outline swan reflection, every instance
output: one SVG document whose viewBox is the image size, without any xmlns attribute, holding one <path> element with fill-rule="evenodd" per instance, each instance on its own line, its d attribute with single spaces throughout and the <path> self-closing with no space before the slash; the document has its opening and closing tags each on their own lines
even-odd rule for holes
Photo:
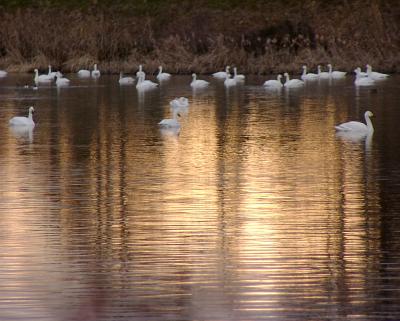
<svg viewBox="0 0 400 321">
<path fill-rule="evenodd" d="M 15 137 L 22 140 L 25 140 L 31 143 L 33 142 L 33 128 L 35 127 L 25 126 L 11 126 L 9 127 L 11 132 L 14 136 Z"/>
</svg>

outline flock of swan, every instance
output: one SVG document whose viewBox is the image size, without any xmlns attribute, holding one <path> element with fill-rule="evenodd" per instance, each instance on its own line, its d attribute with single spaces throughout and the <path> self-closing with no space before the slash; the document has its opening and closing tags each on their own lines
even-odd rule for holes
<svg viewBox="0 0 400 321">
<path fill-rule="evenodd" d="M 276 79 L 268 80 L 264 82 L 263 86 L 268 89 L 297 88 L 304 86 L 305 82 L 322 79 L 340 79 L 346 77 L 347 72 L 341 71 L 334 71 L 331 64 L 327 64 L 328 71 L 322 71 L 322 66 L 317 66 L 317 73 L 311 73 L 307 71 L 307 66 L 302 67 L 303 71 L 299 79 L 291 79 L 288 73 L 279 74 Z M 170 101 L 170 105 L 173 118 L 161 120 L 158 124 L 161 128 L 166 128 L 173 129 L 179 133 L 180 125 L 179 119 L 181 115 L 187 112 L 189 105 L 189 100 L 183 96 Z M 373 116 L 372 112 L 366 111 L 364 115 L 365 119 L 365 123 L 354 121 L 347 122 L 334 127 L 338 132 L 353 132 L 364 135 L 373 133 L 374 129 L 370 117 Z M 356 77 L 354 83 L 357 86 L 369 86 L 374 85 L 376 81 L 385 79 L 390 75 L 373 71 L 371 65 L 366 65 L 366 71 L 363 73 L 359 67 L 354 70 Z M 34 81 L 37 86 L 41 84 L 48 84 L 54 81 L 57 86 L 69 86 L 70 80 L 64 77 L 62 73 L 58 71 L 54 72 L 50 65 L 48 73 L 39 75 L 38 69 L 35 69 Z M 226 66 L 225 70 L 213 73 L 212 76 L 223 80 L 226 87 L 232 87 L 245 80 L 245 76 L 237 73 L 237 67 L 233 68 L 233 76 L 230 71 L 230 66 Z M 141 64 L 136 74 L 136 86 L 137 90 L 147 90 L 156 88 L 159 84 L 147 79 Z M 18 126 L 34 128 L 35 124 L 33 120 L 33 115 L 34 109 L 31 105 L 28 110 L 28 117 L 23 117 L 19 116 L 11 118 L 9 121 L 10 126 Z M 81 78 L 99 78 L 102 74 L 95 63 L 93 70 L 88 70 L 82 69 L 77 72 L 77 76 Z M 203 89 L 209 86 L 210 82 L 201 79 L 197 79 L 197 75 L 193 72 L 190 86 L 194 89 Z M 135 78 L 128 76 L 124 76 L 122 71 L 118 80 L 120 85 L 135 85 Z M 171 74 L 164 72 L 162 66 L 160 66 L 156 77 L 159 82 L 171 79 Z M 0 70 L 0 77 L 6 77 L 8 72 Z M 282 83 L 282 77 L 286 79 Z"/>
</svg>

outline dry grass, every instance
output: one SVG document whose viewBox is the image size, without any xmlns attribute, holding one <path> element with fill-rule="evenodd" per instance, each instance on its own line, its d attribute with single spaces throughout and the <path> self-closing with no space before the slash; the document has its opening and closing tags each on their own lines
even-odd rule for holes
<svg viewBox="0 0 400 321">
<path fill-rule="evenodd" d="M 86 69 L 97 62 L 103 73 L 134 72 L 139 64 L 154 72 L 161 63 L 170 73 L 211 73 L 228 65 L 236 65 L 242 73 L 265 74 L 287 71 L 300 72 L 301 65 L 308 64 L 312 70 L 319 64 L 331 63 L 337 68 L 348 70 L 370 63 L 376 68 L 388 72 L 399 72 L 400 22 L 397 18 L 400 11 L 400 6 L 397 2 L 373 0 L 334 1 L 331 5 L 322 2 L 305 0 L 300 2 L 295 1 L 285 5 L 277 1 L 253 1 L 250 9 L 221 10 L 212 6 L 198 6 L 190 2 L 180 5 L 172 4 L 156 16 L 146 15 L 140 16 L 134 11 L 91 9 L 77 10 L 55 8 L 39 9 L 30 8 L 0 12 L 0 67 L 12 71 L 30 72 L 34 68 L 45 70 L 49 64 L 66 72 L 74 72 L 82 68 Z"/>
</svg>

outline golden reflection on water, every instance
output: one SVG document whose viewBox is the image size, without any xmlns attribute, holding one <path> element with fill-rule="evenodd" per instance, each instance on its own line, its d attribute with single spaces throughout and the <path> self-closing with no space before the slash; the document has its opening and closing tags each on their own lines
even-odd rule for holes
<svg viewBox="0 0 400 321">
<path fill-rule="evenodd" d="M 32 283 L 47 279 L 36 270 L 45 265 L 51 284 L 40 289 L 43 301 L 58 287 L 67 290 L 61 299 L 71 301 L 78 312 L 81 307 L 73 295 L 98 295 L 98 289 L 115 291 L 104 295 L 119 300 L 131 299 L 136 310 L 152 309 L 161 314 L 170 307 L 172 314 L 189 309 L 193 319 L 224 319 L 233 315 L 244 316 L 248 313 L 277 316 L 284 312 L 310 313 L 319 309 L 313 304 L 345 304 L 353 301 L 368 302 L 368 276 L 378 273 L 380 238 L 380 187 L 375 178 L 378 157 L 363 144 L 339 140 L 332 130 L 338 119 L 336 101 L 326 99 L 322 113 L 313 98 L 300 99 L 294 110 L 282 108 L 280 95 L 263 102 L 258 93 L 245 95 L 232 90 L 224 100 L 200 97 L 191 102 L 190 113 L 183 118 L 180 136 L 166 140 L 155 126 L 158 120 L 146 114 L 146 100 L 141 96 L 137 114 L 124 106 L 110 106 L 102 93 L 96 100 L 98 110 L 85 112 L 97 123 L 86 128 L 75 125 L 76 115 L 60 104 L 55 127 L 43 120 L 35 135 L 33 150 L 24 148 L 12 135 L 2 140 L 1 170 L 4 180 L 1 189 L 1 240 L 8 246 L 1 251 L 1 280 L 6 281 L 4 274 L 16 274 L 6 285 L 9 296 L 17 288 L 24 297 L 36 294 Z M 51 304 L 54 310 L 60 309 L 61 302 L 55 300 Z M 37 280 L 24 283 L 19 278 Z M 344 312 L 330 311 L 330 316 Z"/>
</svg>

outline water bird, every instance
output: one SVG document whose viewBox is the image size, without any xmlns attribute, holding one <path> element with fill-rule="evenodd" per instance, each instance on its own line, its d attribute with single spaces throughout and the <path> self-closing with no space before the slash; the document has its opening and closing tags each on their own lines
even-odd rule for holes
<svg viewBox="0 0 400 321">
<path fill-rule="evenodd" d="M 91 77 L 91 73 L 90 70 L 84 69 L 80 69 L 77 73 L 78 77 L 83 78 L 89 78 Z"/>
<path fill-rule="evenodd" d="M 304 82 L 304 80 L 315 80 L 319 78 L 318 74 L 312 73 L 307 73 L 307 66 L 305 65 L 302 66 L 303 72 L 301 76 L 301 78 Z"/>
<path fill-rule="evenodd" d="M 120 72 L 119 80 L 118 80 L 120 85 L 130 85 L 134 83 L 134 78 L 129 76 L 125 76 L 124 78 L 123 73 L 124 72 Z"/>
<path fill-rule="evenodd" d="M 184 108 L 189 107 L 189 102 L 188 98 L 184 97 L 178 97 L 180 98 L 176 98 L 170 101 L 170 106 L 173 108 Z"/>
<path fill-rule="evenodd" d="M 52 71 L 52 67 L 50 64 L 48 67 L 48 76 L 54 78 L 56 77 L 57 73 L 61 73 L 59 72 Z"/>
<path fill-rule="evenodd" d="M 230 77 L 232 76 L 228 73 L 227 72 L 226 78 L 224 82 L 225 87 L 229 87 L 236 86 L 237 84 L 237 83 L 236 79 Z"/>
<path fill-rule="evenodd" d="M 194 72 L 192 75 L 192 81 L 190 85 L 193 89 L 196 89 L 205 88 L 209 86 L 209 82 L 204 80 L 198 79 L 197 80 L 197 76 Z"/>
<path fill-rule="evenodd" d="M 34 110 L 33 106 L 30 106 L 28 109 L 28 117 L 20 116 L 16 116 L 10 119 L 9 121 L 9 125 L 12 126 L 23 126 L 30 127 L 34 128 L 35 124 L 33 120 L 33 116 Z"/>
<path fill-rule="evenodd" d="M 226 66 L 225 71 L 216 72 L 212 74 L 213 77 L 221 79 L 226 79 L 226 78 L 229 73 L 230 66 Z"/>
<path fill-rule="evenodd" d="M 354 132 L 362 134 L 370 134 L 374 132 L 374 128 L 372 122 L 370 118 L 374 114 L 370 111 L 365 111 L 364 116 L 366 124 L 362 123 L 363 122 L 354 121 L 346 122 L 339 125 L 335 126 L 336 131 L 350 132 Z"/>
<path fill-rule="evenodd" d="M 6 72 L 8 71 L 0 70 L 0 78 L 6 77 L 8 73 Z"/>
<path fill-rule="evenodd" d="M 139 65 L 139 69 L 136 74 L 137 79 L 138 78 L 142 75 L 145 76 L 145 72 L 144 74 L 142 65 Z"/>
<path fill-rule="evenodd" d="M 70 84 L 70 80 L 62 76 L 63 75 L 59 72 L 57 72 L 56 75 L 56 85 L 59 87 L 68 86 Z"/>
<path fill-rule="evenodd" d="M 304 81 L 303 81 L 299 79 L 290 79 L 290 77 L 288 73 L 286 72 L 284 73 L 285 79 L 285 83 L 283 85 L 284 87 L 289 88 L 298 88 L 304 86 Z"/>
<path fill-rule="evenodd" d="M 347 72 L 341 71 L 333 71 L 333 68 L 331 64 L 326 65 L 328 66 L 329 73 L 331 78 L 336 78 L 334 79 L 343 78 L 346 76 Z"/>
<path fill-rule="evenodd" d="M 167 128 L 180 128 L 180 124 L 178 120 L 178 117 L 182 116 L 178 113 L 180 112 L 174 112 L 173 114 L 173 118 L 169 119 L 165 119 L 161 120 L 158 124 L 160 127 Z"/>
<path fill-rule="evenodd" d="M 171 76 L 171 74 L 163 72 L 163 70 L 162 66 L 159 66 L 159 71 L 156 77 L 159 81 L 169 80 Z"/>
<path fill-rule="evenodd" d="M 101 73 L 100 70 L 97 69 L 97 64 L 94 64 L 94 68 L 91 72 L 91 76 L 92 78 L 96 78 L 100 77 Z"/>
<path fill-rule="evenodd" d="M 139 90 L 148 90 L 156 88 L 158 85 L 158 84 L 153 82 L 149 80 L 145 80 L 145 76 L 144 71 L 143 73 L 139 75 L 138 80 L 136 87 Z"/>
<path fill-rule="evenodd" d="M 321 79 L 329 79 L 331 76 L 329 72 L 323 72 L 321 67 L 319 64 L 317 67 L 318 73 L 318 77 Z"/>
<path fill-rule="evenodd" d="M 277 75 L 277 79 L 273 79 L 265 81 L 263 85 L 264 87 L 269 88 L 274 88 L 278 89 L 283 87 L 282 81 L 281 83 L 282 76 L 283 75 L 279 74 Z"/>
<path fill-rule="evenodd" d="M 367 76 L 368 77 L 363 77 L 361 74 L 361 70 L 359 67 L 354 70 L 355 74 L 356 72 L 356 77 L 355 82 L 354 82 L 356 86 L 371 86 L 375 84 L 374 80 L 371 78 Z"/>
<path fill-rule="evenodd" d="M 34 78 L 34 82 L 37 84 L 42 83 L 51 83 L 54 78 L 46 74 L 39 75 L 39 73 L 38 69 L 34 69 L 35 74 Z"/>
<path fill-rule="evenodd" d="M 234 73 L 233 78 L 234 79 L 238 81 L 244 81 L 245 79 L 245 75 L 241 74 L 237 74 L 237 67 L 232 68 L 234 69 Z"/>
<path fill-rule="evenodd" d="M 385 79 L 390 76 L 387 74 L 372 71 L 372 66 L 368 64 L 366 65 L 367 71 L 367 73 L 368 77 L 374 80 L 380 80 Z"/>
</svg>

